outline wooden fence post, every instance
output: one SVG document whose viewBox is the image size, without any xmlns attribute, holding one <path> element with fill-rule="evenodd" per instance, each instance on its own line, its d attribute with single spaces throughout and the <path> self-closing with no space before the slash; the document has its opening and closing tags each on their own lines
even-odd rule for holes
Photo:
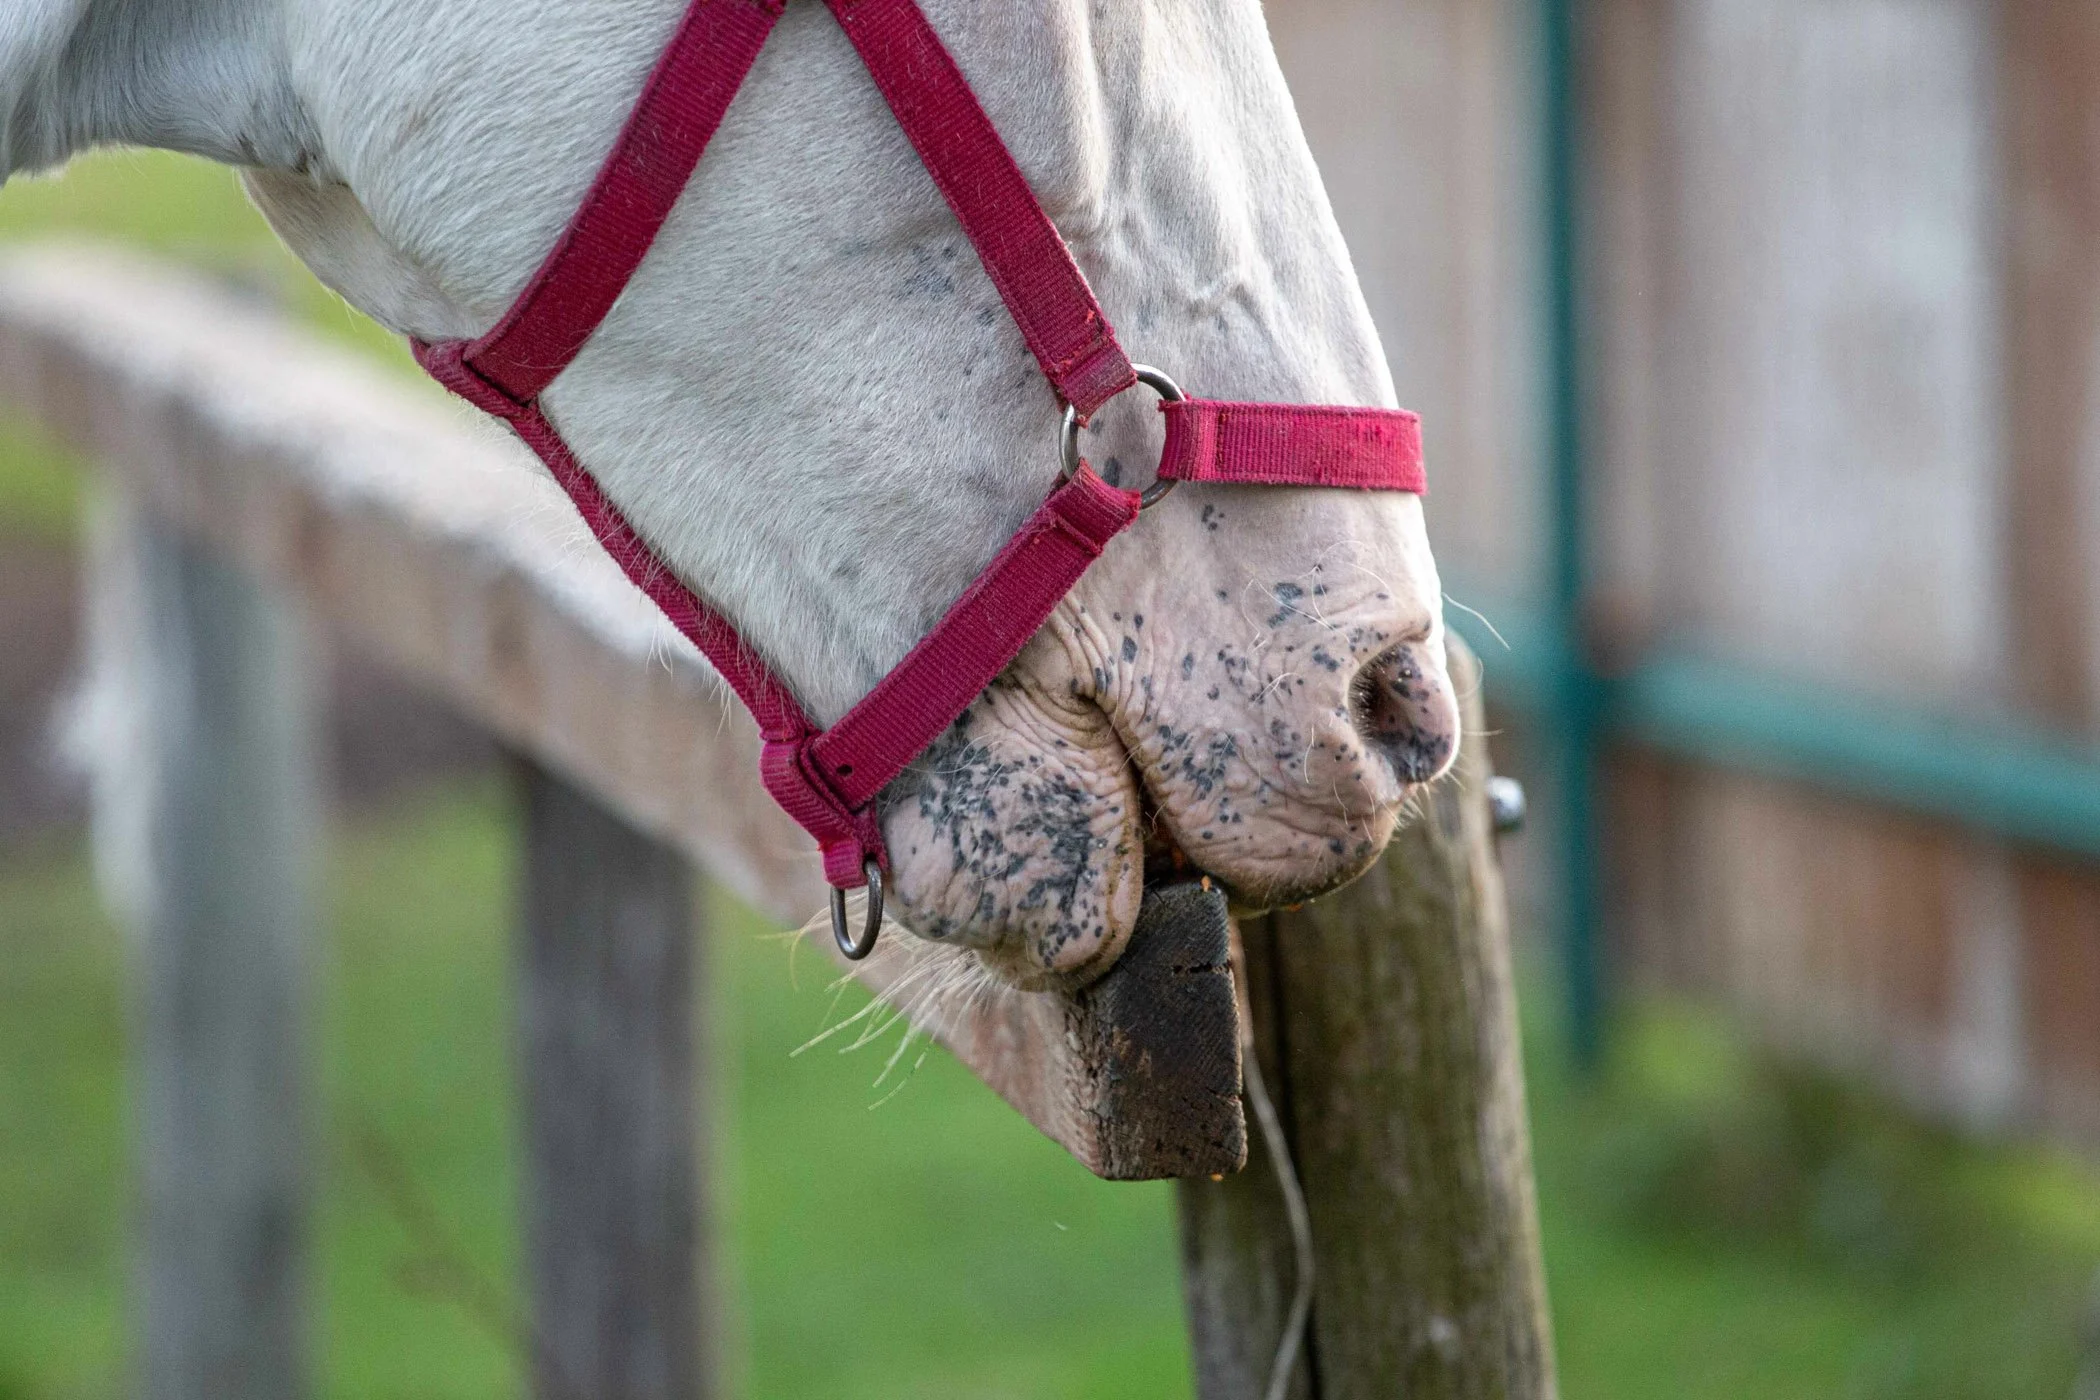
<svg viewBox="0 0 2100 1400">
<path fill-rule="evenodd" d="M 1315 1400 L 1550 1400 L 1555 1391 L 1506 928 L 1485 789 L 1488 773 L 1476 660 L 1454 642 L 1453 680 L 1468 703 L 1465 756 L 1454 779 L 1438 786 L 1379 866 L 1350 888 L 1297 912 L 1248 921 L 1241 930 L 1259 1056 L 1307 1196 L 1314 1245 L 1316 1290 L 1307 1347 L 1290 1394 Z M 1184 1266 L 1199 1396 L 1204 1400 L 1260 1400 L 1292 1295 L 1293 1247 L 1279 1184 L 1258 1139 L 1241 1176 L 1180 1184 Z"/>
<path fill-rule="evenodd" d="M 310 878 L 316 809 L 305 647 L 297 615 L 243 573 L 122 500 L 100 522 L 90 603 L 103 705 L 122 709 L 96 773 L 104 864 L 126 867 L 126 902 L 138 926 L 134 1046 L 141 1204 L 137 1281 L 138 1392 L 150 1400 L 292 1400 L 303 1393 L 307 1262 L 306 1116 Z"/>
<path fill-rule="evenodd" d="M 520 1004 L 526 1142 L 525 1231 L 533 1315 L 535 1395 L 541 1400 L 702 1400 L 718 1393 L 705 1297 L 713 1278 L 703 1265 L 708 1230 L 697 1144 L 702 1076 L 696 1072 L 695 923 L 692 868 L 682 854 L 631 826 L 597 800 L 527 759 L 519 761 L 525 823 Z"/>
</svg>

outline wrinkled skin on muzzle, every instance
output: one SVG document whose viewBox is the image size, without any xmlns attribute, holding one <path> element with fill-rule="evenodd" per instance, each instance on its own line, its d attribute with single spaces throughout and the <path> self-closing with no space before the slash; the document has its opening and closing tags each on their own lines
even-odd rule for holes
<svg viewBox="0 0 2100 1400">
<path fill-rule="evenodd" d="M 1413 787 L 1441 775 L 1456 754 L 1459 716 L 1445 668 L 1436 579 L 1414 497 L 1184 486 L 1108 552 L 1009 671 L 889 795 L 884 825 L 894 864 L 892 906 L 921 935 L 973 945 L 1004 980 L 1030 988 L 1082 984 L 1113 964 L 1135 922 L 1147 865 L 1187 865 L 1219 881 L 1243 910 L 1305 901 L 1358 875 L 1383 851 Z"/>
</svg>

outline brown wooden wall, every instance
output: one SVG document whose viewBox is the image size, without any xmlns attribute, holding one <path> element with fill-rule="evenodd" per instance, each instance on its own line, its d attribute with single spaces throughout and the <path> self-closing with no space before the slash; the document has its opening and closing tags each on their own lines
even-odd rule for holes
<svg viewBox="0 0 2100 1400">
<path fill-rule="evenodd" d="M 1668 639 L 1726 658 L 1911 704 L 2041 720 L 2100 740 L 2100 5 L 2088 0 L 1590 0 L 1583 39 L 1591 502 L 1600 610 L 1620 643 Z M 1873 1073 L 1907 1096 L 1982 1125 L 2036 1123 L 2100 1146 L 2100 870 L 1786 784 L 1625 752 L 1609 765 L 1609 884 L 1623 969 L 1726 999 L 1783 1043 Z M 1540 558 L 1535 132 L 1530 0 L 1269 0 L 1270 21 L 1408 404 L 1425 412 L 1434 474 L 1431 528 L 1457 600 L 1524 599 Z"/>
</svg>

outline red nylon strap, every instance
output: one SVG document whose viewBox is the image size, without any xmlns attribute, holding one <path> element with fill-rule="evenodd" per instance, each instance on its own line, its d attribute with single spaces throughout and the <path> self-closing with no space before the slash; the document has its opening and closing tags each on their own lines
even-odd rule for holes
<svg viewBox="0 0 2100 1400">
<path fill-rule="evenodd" d="M 797 742 L 769 741 L 762 748 L 759 767 L 763 785 L 783 811 L 818 842 L 826 882 L 839 889 L 856 889 L 866 883 L 865 864 L 871 859 L 888 869 L 888 859 L 873 803 L 854 811 L 811 763 L 810 744 L 806 738 Z"/>
<path fill-rule="evenodd" d="M 1107 401 L 1135 383 L 1135 373 L 1068 247 L 1044 211 L 954 60 L 914 0 L 827 0 L 831 8 L 973 245 L 1045 374 L 1062 399 L 1076 408 L 1083 423 Z"/>
<path fill-rule="evenodd" d="M 1109 486 L 1087 467 L 1053 492 L 919 644 L 830 730 L 820 732 L 783 685 L 744 644 L 732 625 L 675 576 L 640 536 L 535 405 L 516 406 L 462 363 L 460 343 L 414 346 L 419 360 L 434 377 L 485 411 L 504 418 L 546 464 L 604 550 L 712 664 L 757 719 L 763 739 L 761 780 L 783 809 L 818 840 L 829 883 L 851 889 L 865 882 L 864 861 L 888 863 L 872 799 L 947 728 L 1022 649 L 1114 536 L 1137 518 L 1138 495 Z"/>
<path fill-rule="evenodd" d="M 573 361 L 627 286 L 678 199 L 784 7 L 786 0 L 694 0 L 648 79 L 612 151 L 560 239 L 503 319 L 464 353 L 464 363 L 518 404 L 531 402 Z"/>
<path fill-rule="evenodd" d="M 1392 490 L 1418 494 L 1427 492 L 1419 416 L 1400 410 L 1188 400 L 1160 403 L 1167 430 L 1159 477 L 1178 480 Z"/>
<path fill-rule="evenodd" d="M 819 841 L 828 881 L 844 889 L 863 883 L 862 861 L 885 856 L 873 799 L 949 727 L 1019 653 L 1113 537 L 1137 518 L 1139 497 L 1106 484 L 1089 469 L 1084 469 L 1052 493 L 928 634 L 878 685 L 831 728 L 806 739 L 767 744 L 761 759 L 761 777 L 774 800 Z"/>
<path fill-rule="evenodd" d="M 953 723 L 1022 650 L 1113 537 L 1137 519 L 1139 495 L 1112 487 L 1083 465 L 1079 472 L 1054 492 L 944 615 L 940 623 L 854 709 L 814 741 L 814 758 L 850 807 L 868 803 Z"/>
<path fill-rule="evenodd" d="M 789 692 L 742 641 L 733 626 L 672 573 L 590 475 L 536 405 L 514 406 L 460 362 L 460 342 L 437 345 L 414 344 L 417 358 L 438 381 L 484 411 L 506 419 L 521 439 L 540 457 L 601 545 L 628 577 L 705 656 L 751 712 L 767 740 L 793 740 L 818 732 Z"/>
<path fill-rule="evenodd" d="M 1139 500 L 1084 469 L 1052 495 L 911 653 L 831 730 L 821 732 L 735 629 L 670 571 L 600 488 L 537 406 L 537 397 L 588 341 L 641 263 L 784 6 L 784 0 L 693 0 L 593 186 L 558 243 L 501 323 L 475 343 L 414 344 L 417 358 L 434 377 L 484 411 L 506 419 L 548 466 L 608 554 L 711 663 L 755 715 L 765 741 L 760 770 L 769 792 L 821 845 L 827 880 L 842 889 L 862 885 L 866 861 L 887 862 L 873 798 L 956 719 L 1015 657 L 1114 535 L 1135 520 Z M 1049 379 L 1084 419 L 1136 379 L 1082 275 L 947 51 L 912 0 L 828 0 L 975 247 Z M 1189 401 L 1166 405 L 1168 442 L 1160 475 L 1171 479 L 1423 490 L 1419 423 L 1400 411 Z"/>
</svg>

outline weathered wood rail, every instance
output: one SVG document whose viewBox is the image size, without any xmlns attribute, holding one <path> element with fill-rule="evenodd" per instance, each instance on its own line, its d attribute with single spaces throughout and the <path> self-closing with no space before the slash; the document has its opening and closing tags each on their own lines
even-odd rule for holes
<svg viewBox="0 0 2100 1400">
<path fill-rule="evenodd" d="M 301 601 L 307 612 L 435 689 L 646 832 L 675 845 L 755 908 L 797 925 L 824 905 L 810 841 L 777 810 L 757 784 L 757 732 L 711 671 L 595 549 L 561 496 L 492 428 L 229 297 L 109 255 L 48 250 L 13 257 L 0 274 L 0 381 L 6 398 L 107 470 L 155 517 Z M 1111 1052 L 1117 1037 L 1087 1023 L 1091 1003 L 1008 992 L 944 1002 L 911 989 L 946 985 L 937 966 L 968 954 L 891 937 L 857 975 L 877 991 L 900 989 L 919 1021 L 1034 1124 L 1103 1177 L 1140 1178 L 1235 1170 L 1246 1153 L 1236 1094 L 1216 1104 L 1210 1120 L 1132 1140 L 1109 1107 L 1124 1071 L 1094 1052 Z"/>
<path fill-rule="evenodd" d="M 301 690 L 302 619 L 322 621 L 444 694 L 519 751 L 526 824 L 520 1003 L 534 1389 L 549 1400 L 681 1400 L 717 1393 L 703 1270 L 708 1216 L 697 1151 L 707 1076 L 695 1053 L 692 864 L 768 914 L 798 923 L 823 901 L 812 850 L 757 786 L 754 731 L 705 666 L 593 548 L 558 494 L 501 435 L 458 409 L 194 281 L 107 254 L 48 249 L 0 257 L 0 407 L 30 416 L 101 466 L 114 502 L 93 567 L 99 651 L 146 713 L 102 815 L 135 829 L 145 967 L 139 1042 L 146 1211 L 142 1388 L 170 1400 L 280 1400 L 301 1393 L 303 947 L 314 802 Z M 1000 992 L 944 1001 L 953 951 L 894 934 L 856 976 L 900 1005 L 1030 1121 L 1104 1178 L 1182 1177 L 1189 1303 L 1204 1400 L 1262 1394 L 1294 1280 L 1287 1218 L 1268 1169 L 1245 1174 L 1241 1006 L 1247 1004 L 1310 1206 L 1318 1285 L 1297 1396 L 1552 1395 L 1506 948 L 1478 751 L 1381 868 L 1348 896 L 1247 930 L 1250 1000 L 1235 991 L 1222 917 L 1140 936 L 1117 972 L 1076 998 Z"/>
</svg>

